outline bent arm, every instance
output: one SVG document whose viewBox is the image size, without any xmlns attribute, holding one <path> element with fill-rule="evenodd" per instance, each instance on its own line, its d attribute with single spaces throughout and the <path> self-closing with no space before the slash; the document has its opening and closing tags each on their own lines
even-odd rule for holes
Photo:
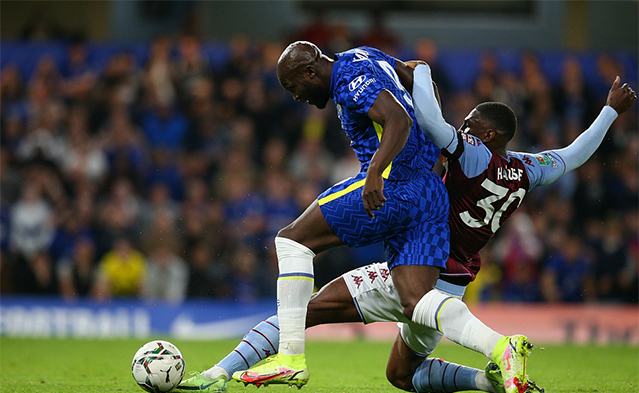
<svg viewBox="0 0 639 393">
<path fill-rule="evenodd" d="M 409 137 L 412 125 L 412 120 L 405 109 L 389 91 L 383 90 L 378 96 L 368 113 L 369 118 L 383 128 L 378 149 L 372 157 L 369 167 L 369 171 L 375 170 L 380 174 L 390 165 L 393 159 L 401 152 Z"/>
<path fill-rule="evenodd" d="M 374 217 L 373 211 L 382 207 L 386 200 L 383 194 L 383 179 L 384 171 L 388 168 L 395 157 L 401 152 L 409 137 L 412 128 L 413 122 L 406 110 L 388 90 L 382 90 L 368 112 L 368 116 L 375 124 L 375 129 L 380 139 L 378 148 L 371 159 L 367 172 L 364 186 L 362 190 L 362 197 L 364 204 L 364 209 L 372 220 Z"/>
<path fill-rule="evenodd" d="M 442 149 L 446 149 L 448 152 L 453 153 L 457 146 L 456 129 L 445 121 L 442 114 L 433 85 L 430 67 L 425 64 L 420 64 L 414 69 L 413 88 L 413 98 L 416 118 L 420 127 L 427 137 L 432 140 L 435 145 Z"/>
</svg>

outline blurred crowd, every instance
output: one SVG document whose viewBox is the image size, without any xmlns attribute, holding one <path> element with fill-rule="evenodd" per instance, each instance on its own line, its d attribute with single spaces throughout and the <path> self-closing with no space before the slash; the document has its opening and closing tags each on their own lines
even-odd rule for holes
<svg viewBox="0 0 639 393">
<path fill-rule="evenodd" d="M 66 60 L 61 63 L 46 55 L 39 59 L 32 75 L 23 75 L 15 62 L 7 61 L 1 71 L 1 263 L 1 293 L 59 295 L 67 299 L 129 297 L 179 302 L 187 298 L 228 298 L 248 301 L 275 294 L 277 264 L 272 241 L 278 230 L 294 220 L 325 188 L 359 171 L 359 164 L 347 143 L 332 105 L 322 111 L 294 101 L 277 81 L 275 67 L 285 42 L 254 42 L 240 35 L 225 44 L 229 56 L 222 67 L 212 67 L 197 34 L 157 37 L 148 47 L 148 57 L 141 62 L 128 52 L 115 53 L 104 65 L 90 59 L 87 42 L 69 42 Z M 637 302 L 638 238 L 638 134 L 636 106 L 616 120 L 598 152 L 585 165 L 549 186 L 534 190 L 483 252 L 482 272 L 467 293 L 469 301 L 579 302 L 600 301 Z M 476 104 L 486 100 L 507 102 L 518 114 L 519 130 L 509 149 L 533 152 L 565 146 L 587 128 L 601 109 L 614 76 L 629 77 L 614 56 L 600 54 L 597 63 L 600 85 L 587 84 L 578 60 L 564 55 L 560 84 L 551 84 L 533 51 L 521 53 L 521 72 L 502 71 L 496 54 L 483 53 L 472 89 L 455 90 L 450 73 L 438 63 L 437 46 L 425 38 L 408 49 L 380 26 L 357 38 L 344 26 L 328 26 L 319 20 L 290 38 L 313 40 L 329 54 L 365 43 L 396 55 L 403 53 L 429 62 L 440 89 L 445 118 L 457 126 Z M 354 267 L 384 259 L 381 246 L 352 250 L 341 248 L 319 255 L 315 266 L 318 286 Z"/>
</svg>

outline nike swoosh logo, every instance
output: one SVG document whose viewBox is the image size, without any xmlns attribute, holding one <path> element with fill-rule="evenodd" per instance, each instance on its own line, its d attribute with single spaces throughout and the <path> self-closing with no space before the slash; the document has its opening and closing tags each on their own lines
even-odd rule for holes
<svg viewBox="0 0 639 393">
<path fill-rule="evenodd" d="M 247 372 L 244 376 L 243 374 L 241 378 L 243 381 L 250 382 L 260 382 L 265 381 L 276 378 L 281 376 L 285 376 L 291 373 L 292 371 L 288 370 L 290 371 L 284 371 L 276 373 L 260 376 L 254 377 L 250 377 Z"/>
<path fill-rule="evenodd" d="M 213 385 L 216 382 L 213 382 L 206 385 L 202 384 L 200 386 L 200 390 L 204 390 Z"/>
</svg>

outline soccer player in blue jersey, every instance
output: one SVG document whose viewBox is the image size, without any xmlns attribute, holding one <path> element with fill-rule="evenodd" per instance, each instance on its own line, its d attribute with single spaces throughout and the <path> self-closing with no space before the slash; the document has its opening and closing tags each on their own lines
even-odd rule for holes
<svg viewBox="0 0 639 393">
<path fill-rule="evenodd" d="M 267 363 L 242 374 L 242 381 L 258 384 L 263 381 L 301 386 L 307 383 L 309 375 L 304 352 L 306 308 L 313 289 L 313 259 L 316 254 L 327 249 L 343 245 L 354 247 L 383 241 L 388 264 L 406 315 L 409 319 L 415 314 L 434 313 L 430 300 L 421 301 L 434 287 L 441 269 L 445 267 L 449 251 L 448 198 L 441 178 L 431 170 L 440 154 L 440 149 L 427 139 L 417 125 L 411 98 L 396 75 L 394 58 L 374 48 L 362 47 L 339 53 L 332 59 L 323 54 L 317 46 L 309 42 L 300 41 L 289 44 L 278 61 L 277 74 L 281 84 L 295 99 L 324 109 L 330 99 L 334 99 L 341 123 L 361 164 L 361 173 L 328 189 L 294 222 L 280 231 L 275 240 L 279 269 L 277 296 L 280 336 L 279 353 Z"/>
<path fill-rule="evenodd" d="M 438 306 L 440 318 L 450 311 L 451 299 L 460 300 L 466 285 L 473 280 L 479 269 L 478 251 L 518 206 L 525 193 L 536 186 L 551 183 L 564 173 L 581 165 L 594 153 L 617 114 L 626 111 L 636 100 L 636 93 L 626 84 L 620 88 L 618 78 L 609 93 L 607 104 L 593 124 L 571 146 L 538 154 L 514 153 L 505 149 L 516 128 L 516 119 L 509 107 L 499 103 L 481 104 L 468 115 L 459 133 L 445 122 L 437 104 L 428 65 L 421 65 L 409 73 L 398 64 L 400 79 L 411 90 L 416 104 L 419 123 L 426 133 L 449 157 L 445 182 L 451 196 L 450 222 L 453 242 L 446 272 L 440 275 L 435 291 L 448 297 Z M 347 273 L 327 285 L 314 296 L 308 306 L 307 327 L 325 323 L 400 321 L 400 329 L 388 362 L 387 375 L 392 384 L 404 390 L 422 392 L 480 390 L 490 392 L 522 392 L 537 387 L 528 383 L 524 368 L 519 375 L 512 371 L 505 351 L 498 352 L 499 343 L 508 343 L 507 339 L 482 324 L 465 309 L 456 320 L 459 326 L 443 326 L 427 327 L 407 318 L 403 311 L 403 305 L 386 263 L 369 265 Z M 262 360 L 263 354 L 277 351 L 279 336 L 278 316 L 273 316 L 250 331 L 234 351 L 213 367 L 179 387 L 184 390 L 223 392 L 230 375 Z M 485 372 L 438 359 L 428 358 L 443 335 L 465 346 L 484 354 L 490 359 Z M 487 194 L 492 203 L 479 204 Z M 452 312 L 459 311 L 453 303 Z"/>
</svg>

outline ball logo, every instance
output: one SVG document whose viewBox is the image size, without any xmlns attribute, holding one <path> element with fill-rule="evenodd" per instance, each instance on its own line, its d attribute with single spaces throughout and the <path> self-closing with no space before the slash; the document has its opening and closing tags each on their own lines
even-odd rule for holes
<svg viewBox="0 0 639 393">
<path fill-rule="evenodd" d="M 360 75 L 360 76 L 353 80 L 349 83 L 349 90 L 352 91 L 356 90 L 366 79 L 366 76 L 364 75 Z"/>
</svg>

